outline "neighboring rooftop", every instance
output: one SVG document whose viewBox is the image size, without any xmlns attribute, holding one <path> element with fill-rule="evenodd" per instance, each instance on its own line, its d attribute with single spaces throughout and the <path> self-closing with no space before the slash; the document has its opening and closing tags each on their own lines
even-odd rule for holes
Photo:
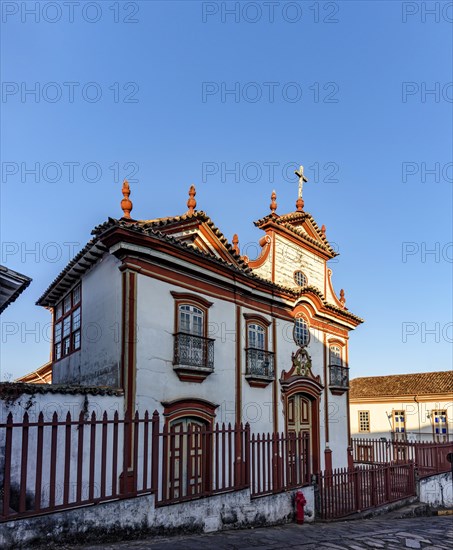
<svg viewBox="0 0 453 550">
<path fill-rule="evenodd" d="M 31 384 L 51 384 L 52 380 L 52 362 L 50 361 L 37 369 L 21 377 L 17 378 L 14 382 Z"/>
<path fill-rule="evenodd" d="M 32 279 L 24 275 L 10 269 L 0 264 L 0 313 L 2 313 L 11 303 L 15 301 L 20 294 L 28 287 L 32 280 Z"/>
<path fill-rule="evenodd" d="M 449 395 L 449 399 L 453 399 L 453 370 L 448 371 L 409 374 L 382 376 L 354 378 L 350 383 L 350 390 L 349 395 L 351 399 L 390 397 L 416 396 L 445 394 Z"/>
</svg>

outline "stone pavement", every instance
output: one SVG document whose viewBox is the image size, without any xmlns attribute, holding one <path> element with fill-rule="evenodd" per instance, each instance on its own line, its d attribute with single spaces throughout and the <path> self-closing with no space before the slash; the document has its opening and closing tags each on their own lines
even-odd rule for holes
<svg viewBox="0 0 453 550">
<path fill-rule="evenodd" d="M 317 550 L 324 549 L 353 550 L 384 549 L 412 549 L 449 550 L 453 549 L 453 516 L 416 517 L 401 519 L 386 519 L 382 517 L 378 518 L 336 522 L 299 525 L 294 524 L 272 527 L 220 532 L 211 534 L 148 539 L 91 545 L 64 547 L 68 549 L 77 548 L 88 550 L 114 550 L 118 549 L 147 550 L 237 550 L 259 549 L 264 550 L 287 549 Z"/>
</svg>

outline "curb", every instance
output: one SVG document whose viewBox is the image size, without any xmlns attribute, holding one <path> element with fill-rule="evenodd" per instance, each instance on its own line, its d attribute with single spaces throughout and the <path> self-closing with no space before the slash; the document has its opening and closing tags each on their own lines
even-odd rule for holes
<svg viewBox="0 0 453 550">
<path fill-rule="evenodd" d="M 446 509 L 444 510 L 433 510 L 432 513 L 433 516 L 448 516 L 453 515 L 453 509 Z"/>
</svg>

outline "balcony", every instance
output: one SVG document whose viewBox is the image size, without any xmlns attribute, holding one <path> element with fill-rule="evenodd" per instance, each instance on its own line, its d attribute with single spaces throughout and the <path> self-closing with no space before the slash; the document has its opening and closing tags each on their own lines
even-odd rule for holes
<svg viewBox="0 0 453 550">
<path fill-rule="evenodd" d="M 214 339 L 179 332 L 174 335 L 174 356 L 173 363 L 174 369 L 180 380 L 201 383 L 214 369 Z"/>
<path fill-rule="evenodd" d="M 329 383 L 329 388 L 332 394 L 337 395 L 341 395 L 349 389 L 349 368 L 344 366 L 338 365 L 329 365 L 330 376 Z"/>
<path fill-rule="evenodd" d="M 245 377 L 251 387 L 265 387 L 274 380 L 274 353 L 254 348 L 246 348 L 246 373 Z"/>
</svg>

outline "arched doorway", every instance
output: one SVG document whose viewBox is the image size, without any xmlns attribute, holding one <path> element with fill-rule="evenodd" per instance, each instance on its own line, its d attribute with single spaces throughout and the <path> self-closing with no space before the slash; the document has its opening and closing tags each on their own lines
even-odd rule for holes
<svg viewBox="0 0 453 550">
<path fill-rule="evenodd" d="M 165 453 L 163 463 L 163 500 L 169 500 L 185 498 L 192 498 L 197 495 L 201 495 L 210 487 L 212 476 L 211 456 L 212 452 L 212 432 L 217 405 L 198 398 L 189 398 L 162 403 L 166 420 L 163 435 L 163 449 Z"/>
<path fill-rule="evenodd" d="M 314 453 L 313 442 L 313 424 L 312 401 L 309 396 L 303 393 L 297 393 L 288 397 L 287 401 L 286 416 L 287 420 L 286 425 L 286 430 L 288 434 L 294 433 L 296 435 L 301 435 L 303 440 L 307 443 L 297 452 L 302 452 L 307 455 L 303 458 L 308 462 L 310 471 L 313 472 Z"/>
<path fill-rule="evenodd" d="M 280 381 L 282 393 L 283 407 L 285 418 L 285 429 L 287 434 L 293 433 L 305 435 L 309 439 L 307 457 L 306 457 L 310 472 L 315 473 L 319 471 L 320 467 L 320 437 L 319 414 L 319 406 L 321 393 L 323 389 L 319 376 L 314 376 L 310 368 L 303 370 L 293 360 L 293 368 L 287 373 L 283 371 Z"/>
<path fill-rule="evenodd" d="M 204 420 L 194 417 L 182 417 L 170 422 L 167 446 L 168 450 L 168 491 L 172 498 L 191 497 L 202 494 L 209 482 L 209 469 L 207 459 L 210 455 L 211 443 L 210 433 Z"/>
</svg>

